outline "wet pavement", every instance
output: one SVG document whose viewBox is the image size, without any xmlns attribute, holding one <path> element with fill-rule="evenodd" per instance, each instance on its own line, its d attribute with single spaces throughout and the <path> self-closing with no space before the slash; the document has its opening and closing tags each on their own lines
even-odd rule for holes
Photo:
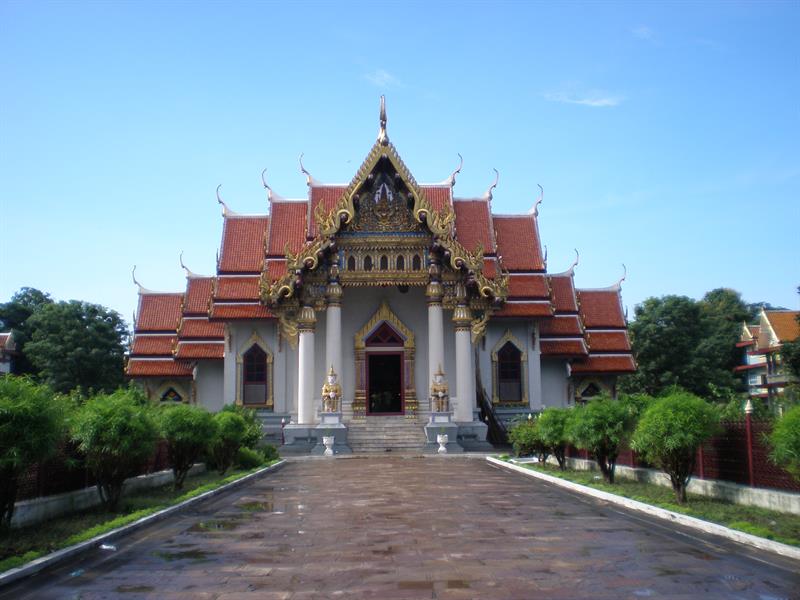
<svg viewBox="0 0 800 600">
<path fill-rule="evenodd" d="M 279 471 L 114 542 L 117 551 L 95 550 L 81 558 L 0 591 L 0 598 L 183 598 L 187 599 L 428 598 L 609 598 L 756 598 L 762 600 L 800 597 L 800 563 L 681 529 L 493 467 L 480 458 L 454 457 L 405 458 L 405 456 L 293 461 Z"/>
</svg>

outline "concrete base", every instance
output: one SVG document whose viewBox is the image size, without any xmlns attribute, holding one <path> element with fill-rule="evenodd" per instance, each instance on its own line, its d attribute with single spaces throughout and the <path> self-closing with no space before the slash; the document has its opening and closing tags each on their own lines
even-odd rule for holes
<svg viewBox="0 0 800 600">
<path fill-rule="evenodd" d="M 256 416 L 261 422 L 263 434 L 263 441 L 280 447 L 282 443 L 282 431 L 283 427 L 281 421 L 287 425 L 291 420 L 291 415 L 287 413 L 276 413 L 261 409 L 256 409 Z"/>
<path fill-rule="evenodd" d="M 317 442 L 311 450 L 311 454 L 317 455 L 321 455 L 325 452 L 325 447 L 322 441 L 323 436 L 332 436 L 335 438 L 333 447 L 334 455 L 345 454 L 351 454 L 352 450 L 347 443 L 347 427 L 338 421 L 337 423 L 328 423 L 317 425 L 314 429 L 313 433 Z M 323 413 L 323 415 L 330 415 L 335 413 Z"/>
<path fill-rule="evenodd" d="M 485 423 L 476 420 L 471 422 L 458 423 L 458 442 L 466 451 L 477 451 L 488 452 L 494 449 L 492 445 L 486 441 L 488 431 L 488 427 Z"/>
<path fill-rule="evenodd" d="M 317 443 L 315 425 L 305 425 L 290 423 L 283 428 L 283 433 L 284 443 L 280 448 L 281 455 L 298 454 L 306 454 L 310 453 Z"/>
<path fill-rule="evenodd" d="M 431 412 L 429 420 L 429 424 L 435 424 L 448 423 L 452 422 L 452 411 L 446 412 Z"/>
<path fill-rule="evenodd" d="M 463 453 L 464 450 L 457 440 L 459 428 L 457 424 L 448 420 L 444 422 L 430 423 L 426 424 L 424 428 L 425 429 L 426 443 L 423 449 L 423 453 L 428 454 L 434 454 L 438 453 L 439 443 L 436 441 L 439 434 L 448 434 L 448 442 L 446 446 L 448 454 Z"/>
</svg>

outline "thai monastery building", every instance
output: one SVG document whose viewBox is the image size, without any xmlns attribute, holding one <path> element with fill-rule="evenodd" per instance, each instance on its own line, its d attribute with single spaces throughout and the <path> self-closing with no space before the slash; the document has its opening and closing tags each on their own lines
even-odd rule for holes
<svg viewBox="0 0 800 600">
<path fill-rule="evenodd" d="M 483 196 L 454 197 L 457 170 L 442 183 L 418 184 L 387 136 L 383 104 L 379 135 L 353 179 L 345 185 L 319 183 L 304 168 L 309 194 L 301 200 L 282 199 L 268 187 L 268 213 L 241 216 L 222 203 L 223 227 L 216 276 L 199 276 L 187 270 L 186 289 L 169 294 L 140 289 L 134 336 L 126 374 L 143 385 L 151 400 L 193 402 L 215 412 L 231 402 L 257 409 L 268 435 L 301 452 L 318 447 L 321 434 L 335 435 L 339 450 L 378 450 L 432 446 L 432 427 L 448 434 L 450 451 L 486 447 L 487 425 L 497 429 L 510 419 L 551 406 L 570 406 L 604 390 L 614 394 L 617 375 L 635 371 L 618 283 L 604 289 L 575 289 L 574 265 L 564 272 L 548 274 L 537 222 L 540 198 L 527 214 L 508 215 L 492 213 L 492 185 Z M 332 368 L 342 395 L 323 407 L 321 390 Z M 431 399 L 431 386 L 440 367 L 446 391 Z"/>
</svg>

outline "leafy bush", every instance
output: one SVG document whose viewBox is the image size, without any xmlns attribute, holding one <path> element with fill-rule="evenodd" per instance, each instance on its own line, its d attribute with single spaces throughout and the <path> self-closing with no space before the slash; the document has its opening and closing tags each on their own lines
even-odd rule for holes
<svg viewBox="0 0 800 600">
<path fill-rule="evenodd" d="M 540 461 L 545 462 L 550 451 L 540 438 L 538 430 L 538 419 L 530 417 L 526 420 L 519 421 L 511 428 L 508 434 L 514 448 L 516 456 L 523 456 L 534 455 L 538 457 Z"/>
<path fill-rule="evenodd" d="M 53 395 L 49 388 L 35 384 L 28 379 L 8 375 L 0 378 L 0 528 L 9 526 L 13 515 L 19 478 L 28 467 L 47 458 L 54 453 L 65 432 L 65 402 L 59 397 Z"/>
<path fill-rule="evenodd" d="M 655 401 L 645 412 L 639 422 L 631 441 L 632 448 L 660 468 L 668 475 L 679 504 L 686 504 L 686 487 L 694 469 L 696 453 L 701 444 L 719 430 L 719 414 L 716 407 L 702 399 L 687 392 L 675 392 Z"/>
<path fill-rule="evenodd" d="M 280 457 L 277 449 L 274 445 L 270 444 L 264 444 L 261 449 L 267 462 L 278 460 Z"/>
<path fill-rule="evenodd" d="M 241 444 L 247 448 L 254 449 L 258 448 L 261 443 L 263 436 L 263 432 L 262 425 L 256 414 L 255 410 L 240 405 L 230 404 L 223 407 L 222 412 L 232 412 L 239 415 L 244 419 L 246 427 L 244 436 Z"/>
<path fill-rule="evenodd" d="M 226 410 L 215 414 L 213 418 L 216 425 L 216 432 L 209 445 L 209 452 L 218 471 L 222 476 L 233 464 L 239 449 L 243 444 L 247 431 L 247 423 L 241 415 L 234 411 Z"/>
<path fill-rule="evenodd" d="M 209 442 L 213 439 L 216 432 L 216 424 L 212 415 L 202 408 L 185 404 L 170 405 L 160 408 L 159 423 L 161 435 L 167 442 L 169 460 L 173 470 L 175 489 L 182 489 L 185 478 L 190 469 L 198 459 Z"/>
<path fill-rule="evenodd" d="M 264 456 L 260 451 L 251 449 L 243 446 L 238 449 L 236 460 L 236 464 L 243 469 L 251 469 L 262 466 L 266 461 Z"/>
<path fill-rule="evenodd" d="M 603 394 L 594 398 L 584 406 L 575 408 L 569 421 L 567 437 L 577 447 L 589 451 L 597 463 L 607 483 L 613 483 L 617 456 L 622 445 L 626 442 L 635 423 L 637 415 L 636 404 L 631 402 L 614 400 L 608 395 Z"/>
<path fill-rule="evenodd" d="M 154 454 L 158 430 L 152 410 L 139 388 L 131 387 L 126 389 L 121 389 L 109 395 L 99 395 L 90 399 L 78 409 L 72 421 L 72 436 L 79 444 L 79 448 L 86 456 L 87 465 L 97 479 L 97 486 L 101 499 L 109 510 L 115 510 L 121 497 L 125 479 L 136 474 L 137 470 Z"/>
<path fill-rule="evenodd" d="M 769 438 L 772 447 L 771 460 L 793 475 L 796 479 L 800 480 L 800 404 L 790 409 L 777 421 Z"/>
<path fill-rule="evenodd" d="M 567 426 L 572 413 L 572 409 L 559 408 L 552 407 L 544 410 L 537 420 L 537 439 L 555 456 L 561 470 L 565 470 L 566 460 L 566 446 L 568 442 L 567 433 Z"/>
</svg>

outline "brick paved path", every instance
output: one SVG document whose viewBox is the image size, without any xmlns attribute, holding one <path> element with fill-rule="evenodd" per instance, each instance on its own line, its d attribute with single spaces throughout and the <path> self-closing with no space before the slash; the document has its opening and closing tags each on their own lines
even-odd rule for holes
<svg viewBox="0 0 800 600">
<path fill-rule="evenodd" d="M 379 458 L 305 461 L 292 462 L 279 472 L 118 541 L 116 552 L 96 550 L 79 561 L 44 573 L 0 593 L 0 598 L 213 598 L 221 600 L 287 598 L 692 598 L 800 598 L 800 565 L 736 545 L 675 531 L 671 526 L 621 512 L 615 508 L 497 469 L 476 458 Z"/>
</svg>

